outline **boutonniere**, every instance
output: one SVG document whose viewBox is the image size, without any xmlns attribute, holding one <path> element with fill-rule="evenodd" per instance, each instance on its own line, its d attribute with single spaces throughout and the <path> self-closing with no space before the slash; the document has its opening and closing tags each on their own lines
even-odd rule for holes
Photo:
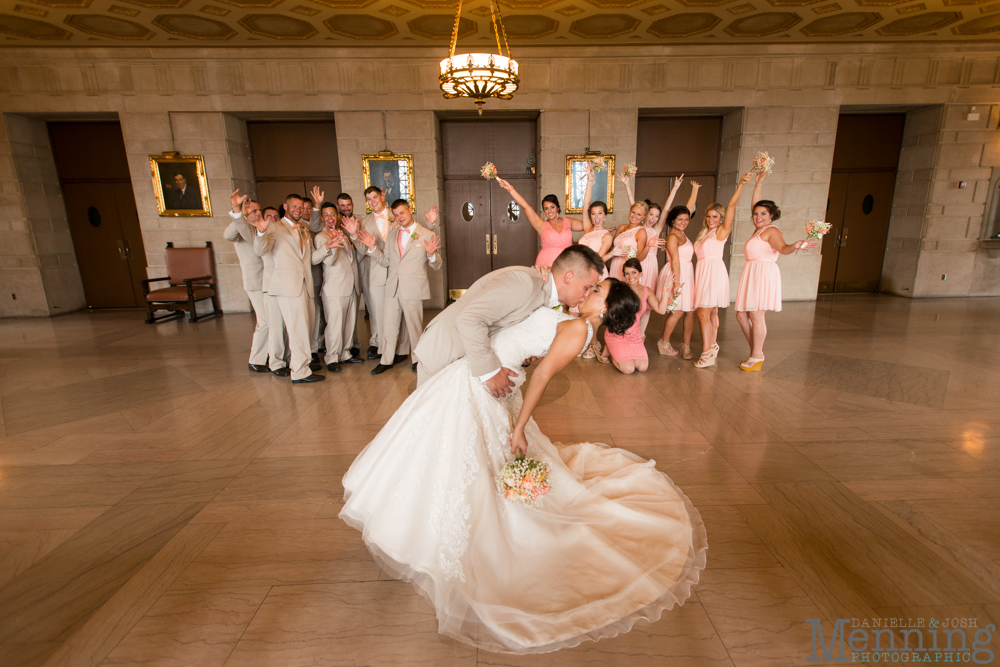
<svg viewBox="0 0 1000 667">
<path fill-rule="evenodd" d="M 411 240 L 415 241 L 418 239 L 418 235 L 416 231 L 410 234 L 410 236 Z"/>
</svg>

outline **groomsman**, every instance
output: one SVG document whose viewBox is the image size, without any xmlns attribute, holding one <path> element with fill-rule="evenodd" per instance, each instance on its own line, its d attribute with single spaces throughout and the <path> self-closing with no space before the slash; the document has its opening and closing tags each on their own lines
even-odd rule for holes
<svg viewBox="0 0 1000 667">
<path fill-rule="evenodd" d="M 338 209 L 331 202 L 325 202 L 320 209 L 324 228 L 314 238 L 312 257 L 313 266 L 322 266 L 322 278 L 321 291 L 326 321 L 325 336 L 325 361 L 330 372 L 340 372 L 339 363 L 363 363 L 362 359 L 353 356 L 351 349 L 357 322 L 358 299 L 360 295 L 357 261 L 357 252 L 339 227 Z"/>
<path fill-rule="evenodd" d="M 255 231 L 246 219 L 256 220 L 260 218 L 260 205 L 256 201 L 250 200 L 247 195 L 239 195 L 238 189 L 231 194 L 232 211 L 230 213 L 232 220 L 223 235 L 226 240 L 233 243 L 240 263 L 244 288 L 255 314 L 256 324 L 252 339 L 249 360 L 249 371 L 263 373 L 270 371 L 267 365 L 268 351 L 268 318 L 265 298 L 262 291 L 263 271 L 263 260 L 252 250 Z"/>
<path fill-rule="evenodd" d="M 276 223 L 271 224 L 264 220 L 260 223 L 254 243 L 254 251 L 261 257 L 271 255 L 274 265 L 268 291 L 274 295 L 288 334 L 288 342 L 291 355 L 290 373 L 293 383 L 309 383 L 322 381 L 326 377 L 310 373 L 310 341 L 313 311 L 311 302 L 314 289 L 312 282 L 312 248 L 307 228 L 299 222 L 303 212 L 303 199 L 298 195 L 289 195 L 285 201 L 286 216 Z"/>
<path fill-rule="evenodd" d="M 439 271 L 442 265 L 439 254 L 440 238 L 414 221 L 408 202 L 398 198 L 391 204 L 394 222 L 385 244 L 385 252 L 388 264 L 383 306 L 379 316 L 382 335 L 381 362 L 372 370 L 371 375 L 378 375 L 392 368 L 395 363 L 401 363 L 417 344 L 423 328 L 423 300 L 431 297 L 426 266 Z M 362 242 L 371 249 L 373 258 L 380 252 L 372 235 L 363 233 Z M 425 215 L 429 227 L 433 227 L 440 212 L 435 205 Z M 411 354 L 412 371 L 417 371 L 416 357 Z"/>
<path fill-rule="evenodd" d="M 274 267 L 273 257 L 269 254 L 263 256 L 262 291 L 264 298 L 264 310 L 266 314 L 268 327 L 268 340 L 267 345 L 268 351 L 269 371 L 280 377 L 289 377 L 291 372 L 288 366 L 288 353 L 287 334 L 282 316 L 275 297 L 270 291 L 269 286 Z M 248 221 L 255 227 L 255 234 L 254 239 L 262 221 L 268 224 L 276 224 L 280 218 L 278 209 L 271 207 L 264 207 L 261 218 Z"/>
<path fill-rule="evenodd" d="M 322 285 L 322 266 L 312 265 L 312 270 L 314 290 L 312 301 L 313 306 L 312 329 L 310 337 L 311 363 L 315 369 L 319 361 L 318 353 L 322 346 L 323 318 L 323 307 L 320 292 Z M 303 198 L 301 223 L 307 228 L 311 235 L 321 231 L 322 227 L 318 205 L 322 200 L 312 199 L 307 196 Z M 313 186 L 313 194 L 317 193 L 319 187 Z M 310 236 L 310 249 L 312 246 L 312 236 Z"/>
<path fill-rule="evenodd" d="M 363 253 L 357 253 L 356 257 L 359 279 L 359 286 L 367 308 L 371 301 L 369 279 L 369 257 Z M 340 193 L 335 200 L 342 228 L 344 220 L 354 220 L 354 205 L 351 196 L 346 193 Z M 355 327 L 352 338 L 352 355 L 356 357 L 360 354 L 358 339 L 357 328 Z M 377 346 L 377 340 L 373 326 L 369 322 L 370 333 L 369 346 Z"/>
<path fill-rule="evenodd" d="M 368 255 L 368 271 L 369 293 L 365 294 L 365 300 L 372 336 L 367 353 L 368 360 L 380 358 L 384 340 L 384 334 L 380 319 L 388 268 L 388 263 L 384 253 L 385 243 L 388 236 L 392 219 L 381 190 L 377 187 L 371 186 L 364 191 L 366 201 L 372 212 L 365 216 L 358 224 L 348 220 L 344 220 L 344 229 L 348 232 L 358 251 Z M 359 228 L 374 238 L 378 256 L 374 255 L 375 250 L 370 249 L 358 239 Z"/>
</svg>

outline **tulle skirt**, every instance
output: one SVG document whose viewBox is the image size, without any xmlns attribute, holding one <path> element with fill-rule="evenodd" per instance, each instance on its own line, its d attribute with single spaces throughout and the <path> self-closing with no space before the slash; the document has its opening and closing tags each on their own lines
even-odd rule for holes
<svg viewBox="0 0 1000 667">
<path fill-rule="evenodd" d="M 413 582 L 435 607 L 441 633 L 488 651 L 515 653 L 547 652 L 627 632 L 638 619 L 656 621 L 664 611 L 687 600 L 705 565 L 707 538 L 700 515 L 680 489 L 651 462 L 621 449 L 593 443 L 554 445 L 530 419 L 527 426 L 528 456 L 551 465 L 551 489 L 536 509 L 506 502 L 497 493 L 495 478 L 509 459 L 510 427 L 522 404 L 519 389 L 505 400 L 493 399 L 463 358 L 420 385 L 352 464 L 344 479 L 345 504 L 340 517 L 359 530 L 374 556 L 392 576 Z"/>
<path fill-rule="evenodd" d="M 678 311 L 691 312 L 695 310 L 694 301 L 694 270 L 691 262 L 681 262 L 681 278 L 675 278 L 671 266 L 671 262 L 667 261 L 660 273 L 656 288 L 657 299 L 661 297 L 664 290 L 675 279 L 684 284 L 681 287 L 681 295 L 678 302 Z"/>
<path fill-rule="evenodd" d="M 750 260 L 742 268 L 735 304 L 736 311 L 762 311 L 769 310 L 778 312 L 782 311 L 782 291 L 780 270 L 775 261 L 763 260 Z"/>
<path fill-rule="evenodd" d="M 642 271 L 640 280 L 643 285 L 655 291 L 659 275 L 659 266 L 656 248 L 651 248 L 647 254 L 646 258 L 641 261 Z"/>
<path fill-rule="evenodd" d="M 710 257 L 698 261 L 695 272 L 694 308 L 728 307 L 730 302 L 729 297 L 730 290 L 728 273 L 723 260 L 718 258 Z"/>
</svg>

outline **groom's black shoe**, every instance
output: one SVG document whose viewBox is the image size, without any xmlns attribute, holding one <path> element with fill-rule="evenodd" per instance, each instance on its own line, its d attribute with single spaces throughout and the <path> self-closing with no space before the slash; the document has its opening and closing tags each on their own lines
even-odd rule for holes
<svg viewBox="0 0 1000 667">
<path fill-rule="evenodd" d="M 370 372 L 373 376 L 381 374 L 393 368 L 393 365 L 385 365 L 380 363 Z"/>
<path fill-rule="evenodd" d="M 379 359 L 381 355 L 379 354 L 376 346 L 370 346 L 367 351 L 367 359 L 372 360 Z"/>
<path fill-rule="evenodd" d="M 249 364 L 249 370 L 253 372 L 262 373 L 266 373 L 271 372 L 267 365 Z"/>
<path fill-rule="evenodd" d="M 397 354 L 398 355 L 395 355 L 393 360 L 393 364 L 397 364 L 407 360 L 409 356 L 405 355 L 401 355 Z"/>
<path fill-rule="evenodd" d="M 360 349 L 357 347 L 351 347 L 349 351 L 353 358 L 354 357 L 358 357 L 360 353 Z"/>
<path fill-rule="evenodd" d="M 341 362 L 341 363 L 352 364 L 361 364 L 365 361 L 356 355 L 348 359 Z"/>
</svg>

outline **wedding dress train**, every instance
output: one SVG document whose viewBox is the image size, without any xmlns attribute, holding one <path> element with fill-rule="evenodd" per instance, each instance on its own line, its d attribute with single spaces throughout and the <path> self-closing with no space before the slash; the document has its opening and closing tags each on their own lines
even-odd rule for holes
<svg viewBox="0 0 1000 667">
<path fill-rule="evenodd" d="M 367 547 L 393 576 L 413 582 L 436 608 L 440 632 L 486 650 L 515 653 L 542 653 L 627 632 L 638 619 L 657 620 L 662 611 L 685 602 L 705 565 L 706 533 L 699 513 L 672 481 L 649 462 L 625 450 L 594 443 L 554 445 L 531 419 L 525 427 L 529 457 L 549 463 L 551 490 L 533 509 L 501 499 L 494 480 L 510 459 L 510 433 L 522 403 L 520 390 L 498 401 L 471 372 L 465 359 L 460 359 L 426 381 L 404 402 L 373 441 L 359 455 L 344 478 L 345 505 L 339 517 L 362 532 Z M 496 334 L 492 347 L 505 367 L 519 369 L 521 359 L 545 355 L 555 336 L 558 323 L 570 316 L 542 307 L 525 320 Z M 519 387 L 525 377 L 520 369 L 515 381 Z"/>
</svg>

